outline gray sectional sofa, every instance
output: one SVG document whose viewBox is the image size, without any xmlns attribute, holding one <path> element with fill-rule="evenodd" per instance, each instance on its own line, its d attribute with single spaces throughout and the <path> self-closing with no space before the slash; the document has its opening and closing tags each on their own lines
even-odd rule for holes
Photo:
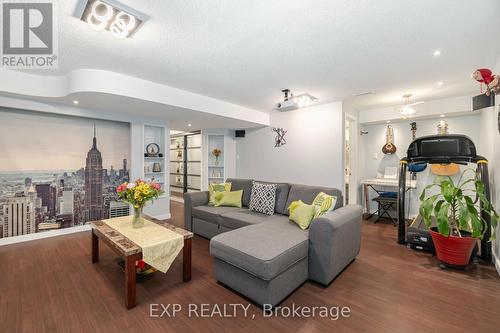
<svg viewBox="0 0 500 333">
<path fill-rule="evenodd" d="M 185 207 L 185 228 L 192 231 L 196 234 L 210 239 L 210 252 L 214 259 L 215 274 L 218 281 L 260 304 L 276 305 L 304 282 L 309 279 L 327 286 L 344 268 L 356 258 L 360 248 L 362 211 L 361 207 L 354 205 L 343 207 L 342 193 L 338 189 L 282 183 L 278 183 L 276 194 L 275 214 L 270 216 L 248 210 L 253 181 L 249 179 L 227 179 L 232 185 L 232 191 L 243 190 L 243 208 L 208 206 L 208 192 L 185 193 L 184 197 Z M 310 205 L 319 192 L 338 196 L 334 210 L 314 220 L 308 230 L 303 230 L 289 220 L 287 207 L 295 200 L 301 200 Z"/>
</svg>

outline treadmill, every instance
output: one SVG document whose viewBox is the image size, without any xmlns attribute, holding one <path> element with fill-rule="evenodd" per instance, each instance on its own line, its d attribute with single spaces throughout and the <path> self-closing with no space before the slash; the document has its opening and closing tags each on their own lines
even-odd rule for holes
<svg viewBox="0 0 500 333">
<path fill-rule="evenodd" d="M 413 223 L 407 230 L 406 225 L 405 212 L 406 178 L 409 164 L 448 164 L 453 163 L 460 164 L 475 163 L 477 166 L 477 176 L 485 185 L 485 196 L 490 202 L 490 187 L 488 175 L 488 163 L 487 159 L 477 154 L 475 145 L 470 138 L 464 135 L 452 135 L 434 135 L 421 137 L 416 139 L 409 145 L 406 157 L 400 160 L 399 179 L 397 208 L 398 216 L 398 244 L 406 244 L 410 247 L 425 250 L 433 251 L 434 247 L 431 237 L 423 221 L 419 223 Z M 492 251 L 489 242 L 491 235 L 491 225 L 490 216 L 481 210 L 481 216 L 486 222 L 487 226 L 480 247 L 480 254 L 479 258 L 487 262 L 491 262 L 492 258 Z"/>
</svg>

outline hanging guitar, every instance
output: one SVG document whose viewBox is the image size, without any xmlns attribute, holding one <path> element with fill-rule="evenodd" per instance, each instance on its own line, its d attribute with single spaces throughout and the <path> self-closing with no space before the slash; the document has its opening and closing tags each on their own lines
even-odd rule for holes
<svg viewBox="0 0 500 333">
<path fill-rule="evenodd" d="M 394 154 L 396 151 L 396 147 L 394 144 L 394 138 L 393 129 L 391 125 L 387 125 L 386 132 L 386 142 L 384 146 L 382 148 L 382 152 L 385 154 Z"/>
<path fill-rule="evenodd" d="M 410 124 L 412 135 L 412 140 L 415 140 L 416 138 L 417 127 L 417 123 L 415 122 L 411 122 Z"/>
<path fill-rule="evenodd" d="M 427 167 L 427 163 L 420 163 L 422 164 L 414 163 L 410 163 L 408 166 L 409 171 L 412 173 L 412 180 L 416 180 L 416 173 L 418 173 L 424 171 Z M 411 122 L 410 125 L 411 130 L 412 134 L 412 140 L 414 141 L 416 138 L 417 127 L 417 123 L 415 122 Z"/>
<path fill-rule="evenodd" d="M 451 164 L 432 164 L 431 167 L 431 172 L 436 175 L 445 176 L 451 176 L 456 174 L 461 171 L 460 170 L 459 165 L 458 165 L 454 163 L 449 163 Z M 444 135 L 449 134 L 448 124 L 445 120 L 441 120 L 438 124 L 437 129 L 437 134 L 440 135 Z"/>
</svg>

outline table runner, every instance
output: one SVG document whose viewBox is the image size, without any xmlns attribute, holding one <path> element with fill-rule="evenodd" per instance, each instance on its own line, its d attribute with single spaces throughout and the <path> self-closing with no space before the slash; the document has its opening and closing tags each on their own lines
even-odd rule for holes
<svg viewBox="0 0 500 333">
<path fill-rule="evenodd" d="M 161 272 L 166 273 L 184 245 L 184 237 L 168 229 L 150 221 L 144 219 L 144 227 L 136 229 L 132 227 L 132 216 L 127 216 L 103 220 L 103 222 L 123 235 L 142 248 L 143 261 L 152 266 Z"/>
</svg>

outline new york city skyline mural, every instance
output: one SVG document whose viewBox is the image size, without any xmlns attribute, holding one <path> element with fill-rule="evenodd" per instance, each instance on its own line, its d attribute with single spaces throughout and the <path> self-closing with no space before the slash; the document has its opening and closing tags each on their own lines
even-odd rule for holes
<svg viewBox="0 0 500 333">
<path fill-rule="evenodd" d="M 129 179 L 128 161 L 130 160 L 130 128 L 128 123 L 97 120 L 77 117 L 13 110 L 0 110 L 0 238 L 16 236 L 83 225 L 90 221 L 125 215 L 129 214 L 129 206 L 119 201 L 116 192 L 117 185 Z"/>
</svg>

